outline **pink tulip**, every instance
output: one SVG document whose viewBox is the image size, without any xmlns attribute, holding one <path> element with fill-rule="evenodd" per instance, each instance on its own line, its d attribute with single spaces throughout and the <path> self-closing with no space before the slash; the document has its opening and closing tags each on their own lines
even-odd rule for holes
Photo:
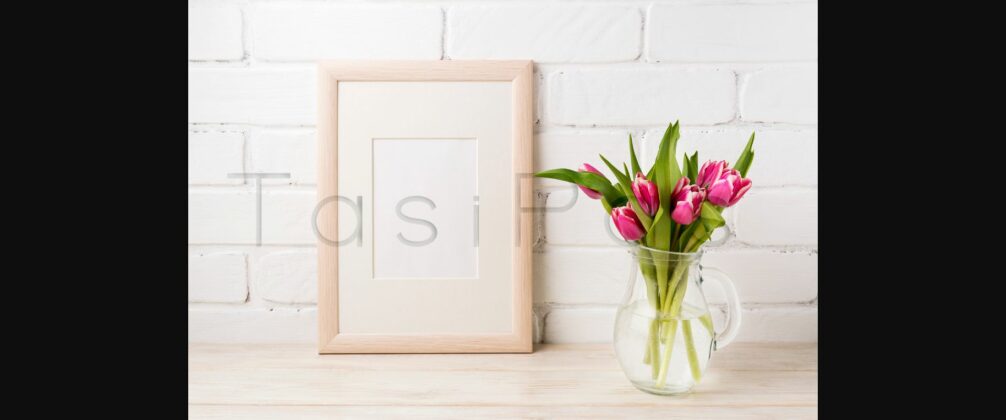
<svg viewBox="0 0 1006 420">
<path fill-rule="evenodd" d="M 645 235 L 644 227 L 633 210 L 628 206 L 623 206 L 612 209 L 611 214 L 612 219 L 616 227 L 624 239 L 628 241 L 637 241 Z"/>
<path fill-rule="evenodd" d="M 646 179 L 642 172 L 636 174 L 636 177 L 632 185 L 632 189 L 642 211 L 649 216 L 653 216 L 656 212 L 659 205 L 659 196 L 657 187 L 655 183 Z"/>
<path fill-rule="evenodd" d="M 688 186 L 690 182 L 689 178 L 682 176 L 677 182 L 672 190 L 671 196 L 672 202 L 674 199 L 680 192 L 684 187 Z"/>
<path fill-rule="evenodd" d="M 703 164 L 697 175 L 696 184 L 704 188 L 709 188 L 720 176 L 724 170 L 728 168 L 727 162 L 725 161 L 708 161 Z"/>
<path fill-rule="evenodd" d="M 708 196 L 710 202 L 718 206 L 729 207 L 737 203 L 752 186 L 752 182 L 750 179 L 742 178 L 738 171 L 734 169 L 726 169 L 712 185 L 709 189 Z"/>
<path fill-rule="evenodd" d="M 676 194 L 671 197 L 674 204 L 674 209 L 671 215 L 672 219 L 679 224 L 686 225 L 695 221 L 701 215 L 701 206 L 706 194 L 705 190 L 697 185 L 689 185 L 681 188 Z M 687 181 L 687 178 L 682 177 Z"/>
<path fill-rule="evenodd" d="M 601 193 L 595 190 L 578 185 L 578 186 L 582 192 L 592 199 L 597 199 L 601 197 Z M 583 163 L 579 169 L 578 167 L 578 172 L 588 172 L 603 176 L 603 174 L 591 165 L 587 163 Z"/>
</svg>

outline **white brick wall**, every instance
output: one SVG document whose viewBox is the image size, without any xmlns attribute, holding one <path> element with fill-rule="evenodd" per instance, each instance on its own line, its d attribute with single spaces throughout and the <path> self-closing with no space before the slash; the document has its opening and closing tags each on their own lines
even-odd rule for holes
<svg viewBox="0 0 1006 420">
<path fill-rule="evenodd" d="M 244 303 L 248 295 L 246 256 L 240 253 L 226 252 L 228 253 L 196 254 L 190 254 L 188 261 L 188 289 L 190 302 L 225 303 Z"/>
<path fill-rule="evenodd" d="M 737 240 L 748 244 L 759 245 L 802 245 L 813 246 L 817 244 L 817 188 L 807 189 L 803 188 L 761 189 L 752 188 L 742 201 L 737 204 Z"/>
<path fill-rule="evenodd" d="M 615 68 L 556 70 L 548 76 L 548 107 L 545 120 L 556 125 L 589 126 L 595 125 L 614 126 L 650 125 L 665 124 L 669 114 L 692 124 L 711 124 L 728 122 L 734 118 L 736 106 L 736 78 L 734 72 L 728 69 L 717 68 L 707 69 L 667 69 L 648 66 L 619 66 Z"/>
<path fill-rule="evenodd" d="M 667 121 L 680 118 L 683 128 L 679 151 L 699 149 L 701 158 L 734 160 L 752 130 L 757 133 L 755 163 L 750 172 L 756 188 L 725 216 L 736 232 L 724 247 L 708 250 L 703 265 L 721 269 L 735 281 L 745 309 L 739 341 L 817 340 L 817 3 L 812 0 L 623 1 L 530 2 L 445 0 L 433 2 L 325 2 L 309 0 L 193 0 L 189 2 L 189 341 L 232 342 L 314 342 L 316 333 L 316 255 L 309 222 L 315 199 L 315 76 L 312 62 L 317 59 L 532 59 L 536 61 L 536 169 L 575 167 L 586 161 L 601 167 L 598 152 L 615 161 L 627 160 L 626 135 L 634 135 L 643 165 L 649 165 Z M 551 342 L 610 342 L 616 306 L 625 289 L 625 254 L 606 234 L 600 204 L 581 195 L 571 210 L 537 214 L 534 286 L 536 340 Z M 255 183 L 227 177 L 228 172 L 289 172 L 290 178 L 263 181 L 261 245 L 256 245 Z M 561 183 L 536 179 L 540 203 L 559 207 L 570 199 L 570 189 Z M 722 293 L 710 282 L 704 290 L 722 319 Z"/>
<path fill-rule="evenodd" d="M 596 200 L 592 200 L 578 190 L 574 190 L 568 187 L 563 187 L 559 189 L 550 189 L 543 191 L 548 194 L 546 203 L 549 208 L 541 216 L 544 220 L 541 236 L 548 245 L 564 245 L 575 246 L 579 245 L 612 247 L 619 245 L 617 232 L 611 224 L 609 216 L 604 212 L 601 204 Z M 568 209 L 570 201 L 576 200 L 572 207 Z M 610 234 L 608 228 L 611 228 Z"/>
<path fill-rule="evenodd" d="M 742 326 L 738 335 L 734 340 L 738 341 L 817 341 L 817 325 L 818 319 L 816 306 L 805 305 L 787 306 L 773 306 L 756 306 L 745 308 L 742 320 Z"/>
<path fill-rule="evenodd" d="M 256 222 L 255 211 L 256 202 L 253 190 L 241 189 L 230 190 L 204 189 L 190 189 L 188 199 L 188 238 L 189 244 L 254 244 L 256 239 L 255 226 Z"/>
<path fill-rule="evenodd" d="M 225 308 L 190 306 L 188 317 L 188 337 L 190 342 L 206 342 L 213 343 L 224 342 L 260 343 L 315 342 L 317 337 L 317 318 L 315 308 L 261 308 L 257 307 L 235 308 Z"/>
<path fill-rule="evenodd" d="M 717 62 L 722 61 L 747 61 L 760 62 L 802 60 L 815 60 L 817 56 L 817 3 L 801 4 L 656 4 L 652 6 L 649 15 L 648 27 L 652 28 L 648 56 L 651 61 Z"/>
<path fill-rule="evenodd" d="M 817 297 L 817 253 L 813 251 L 789 251 L 769 249 L 730 248 L 710 248 L 703 257 L 702 264 L 703 268 L 715 268 L 725 273 L 735 285 L 742 301 L 746 303 L 776 303 L 809 302 Z M 705 285 L 703 289 L 708 300 L 712 303 L 725 303 L 721 290 L 715 285 Z"/>
<path fill-rule="evenodd" d="M 627 136 L 631 133 L 638 152 L 641 132 L 634 130 L 563 129 L 548 129 L 538 134 L 535 139 L 535 149 L 534 164 L 536 168 L 552 168 L 570 166 L 568 161 L 589 162 L 599 161 L 598 155 L 602 154 L 612 162 L 627 162 L 629 158 Z M 544 178 L 536 178 L 535 182 L 537 187 L 564 187 L 571 184 Z M 642 162 L 644 156 L 636 155 Z M 600 162 L 596 167 L 602 167 Z"/>
<path fill-rule="evenodd" d="M 376 5 L 347 5 L 315 3 L 258 3 L 251 7 L 251 25 L 253 53 L 258 59 L 276 61 L 299 61 L 323 59 L 441 59 L 441 47 L 442 11 L 437 7 L 430 6 Z"/>
<path fill-rule="evenodd" d="M 546 247 L 546 251 L 536 253 L 534 257 L 534 279 L 542 279 L 535 282 L 534 297 L 536 302 L 552 303 L 557 302 L 579 304 L 617 304 L 625 292 L 630 259 L 627 258 L 627 250 L 622 248 L 606 247 L 602 248 Z"/>
<path fill-rule="evenodd" d="M 194 189 L 190 189 L 188 223 L 190 244 L 254 244 L 256 240 L 256 196 L 254 190 L 250 189 L 221 190 L 217 189 Z M 261 197 L 261 239 L 264 244 L 281 245 L 297 245 L 314 244 L 316 240 L 311 230 L 311 222 L 310 217 L 314 209 L 316 194 L 312 191 L 291 191 L 266 188 Z"/>
<path fill-rule="evenodd" d="M 557 308 L 551 309 L 546 317 L 543 339 L 544 342 L 569 343 L 592 343 L 611 342 L 613 337 L 613 330 L 616 311 L 616 306 L 608 305 L 609 306 L 589 307 Z"/>
<path fill-rule="evenodd" d="M 817 128 L 781 129 L 766 127 L 720 128 L 689 128 L 683 127 L 678 146 L 681 151 L 699 151 L 700 160 L 726 160 L 733 163 L 745 145 L 752 131 L 756 134 L 756 159 L 748 174 L 756 187 L 785 186 L 817 186 Z M 644 146 L 650 156 L 655 155 L 665 128 L 646 131 L 644 138 Z"/>
<path fill-rule="evenodd" d="M 188 181 L 189 185 L 236 184 L 244 184 L 244 179 L 228 177 L 228 174 L 242 173 L 244 165 L 244 136 L 242 132 L 207 131 L 202 132 L 190 132 L 188 138 Z"/>
<path fill-rule="evenodd" d="M 312 231 L 311 218 L 316 202 L 317 196 L 313 190 L 305 191 L 270 191 L 263 194 L 262 213 L 262 240 L 267 243 L 290 245 L 315 244 L 317 240 Z"/>
<path fill-rule="evenodd" d="M 757 122 L 782 122 L 811 124 L 817 122 L 817 67 L 813 66 L 802 68 L 779 68 L 765 69 L 748 75 L 742 86 L 741 120 Z"/>
<path fill-rule="evenodd" d="M 315 122 L 315 67 L 216 68 L 199 66 L 190 67 L 188 77 L 188 92 L 189 102 L 188 113 L 189 123 L 238 123 L 272 125 L 309 125 Z"/>
<path fill-rule="evenodd" d="M 189 1 L 188 18 L 188 60 L 212 60 L 221 61 L 242 59 L 244 55 L 242 35 L 242 16 L 240 8 L 235 4 L 229 3 L 195 2 Z"/>
<path fill-rule="evenodd" d="M 531 59 L 537 62 L 615 62 L 634 60 L 640 53 L 642 16 L 638 8 L 626 5 L 580 4 L 558 4 L 505 6 L 496 4 L 451 7 L 448 12 L 446 55 L 452 59 Z"/>
<path fill-rule="evenodd" d="M 270 253 L 261 257 L 256 267 L 255 288 L 266 301 L 278 303 L 296 304 L 300 303 L 312 304 L 317 302 L 317 253 L 312 249 L 307 250 L 295 250 Z"/>
<path fill-rule="evenodd" d="M 263 185 L 287 184 L 292 185 L 313 185 L 317 183 L 316 164 L 316 131 L 309 129 L 295 129 L 291 130 L 261 130 L 252 133 L 249 143 L 250 172 L 279 173 L 288 173 L 291 178 L 281 179 L 263 179 Z"/>
</svg>

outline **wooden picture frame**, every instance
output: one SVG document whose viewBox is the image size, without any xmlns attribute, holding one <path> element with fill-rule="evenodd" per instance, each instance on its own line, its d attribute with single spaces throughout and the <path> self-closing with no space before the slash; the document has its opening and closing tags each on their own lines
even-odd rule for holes
<svg viewBox="0 0 1006 420">
<path fill-rule="evenodd" d="M 532 351 L 532 227 L 533 68 L 531 60 L 510 61 L 322 61 L 317 65 L 318 197 L 314 218 L 318 247 L 318 353 L 524 353 Z M 509 88 L 509 129 L 510 145 L 492 147 L 507 147 L 510 155 L 508 185 L 498 185 L 509 199 L 493 208 L 510 216 L 509 239 L 502 242 L 510 244 L 508 261 L 495 261 L 510 267 L 508 288 L 510 297 L 509 330 L 482 332 L 469 325 L 457 328 L 463 332 L 386 332 L 359 327 L 349 328 L 347 311 L 350 307 L 361 308 L 359 299 L 367 299 L 359 292 L 340 309 L 340 246 L 331 238 L 340 238 L 339 205 L 332 199 L 339 196 L 340 129 L 347 130 L 348 124 L 361 125 L 359 116 L 366 112 L 379 113 L 385 109 L 358 110 L 341 122 L 339 116 L 350 112 L 347 104 L 340 104 L 340 85 L 344 98 L 352 90 L 364 95 L 366 85 L 356 82 L 373 82 L 373 86 L 390 89 L 411 84 L 392 85 L 384 82 L 418 82 L 432 90 L 455 85 L 467 89 L 480 82 L 499 93 L 498 84 Z M 378 138 L 372 137 L 368 146 L 353 146 L 356 154 L 369 146 L 372 160 L 365 164 L 374 171 L 374 143 Z M 352 284 L 376 284 L 373 279 L 346 278 L 342 289 Z M 419 322 L 411 319 L 422 312 L 393 314 L 405 324 Z M 489 212 L 480 202 L 480 210 L 476 210 L 474 229 L 479 232 L 481 211 Z M 355 257 L 343 263 L 344 272 L 350 264 L 366 268 Z M 490 275 L 478 268 L 491 266 L 478 259 L 475 272 L 479 275 Z M 361 172 L 360 177 L 373 184 L 375 175 Z M 482 162 L 483 144 L 478 142 L 477 163 Z M 473 315 L 459 310 L 454 316 L 463 320 Z M 493 185 L 478 185 L 479 195 Z M 359 143 L 362 136 L 354 136 L 352 141 Z M 355 325 L 363 325 L 357 315 Z M 382 305 L 379 300 L 367 305 Z M 343 183 L 362 181 L 344 179 Z M 369 249 L 371 259 L 377 253 Z M 445 320 L 446 313 L 435 319 Z M 344 162 L 366 161 L 362 158 Z M 431 288 L 441 286 L 431 281 Z M 475 250 L 482 259 L 482 250 Z M 358 252 L 347 248 L 344 252 Z"/>
</svg>

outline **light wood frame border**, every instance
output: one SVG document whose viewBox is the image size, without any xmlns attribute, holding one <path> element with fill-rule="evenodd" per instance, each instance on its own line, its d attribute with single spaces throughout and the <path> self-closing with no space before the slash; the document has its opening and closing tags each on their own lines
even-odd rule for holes
<svg viewBox="0 0 1006 420">
<path fill-rule="evenodd" d="M 502 61 L 481 61 L 323 61 L 318 63 L 317 107 L 318 171 L 318 202 L 338 195 L 337 167 L 338 135 L 337 125 L 338 87 L 340 81 L 510 81 L 512 85 L 512 106 L 513 188 L 515 192 L 516 243 L 513 254 L 513 332 L 509 334 L 460 334 L 440 335 L 418 334 L 348 334 L 339 332 L 338 307 L 338 247 L 321 238 L 337 238 L 338 229 L 337 206 L 322 206 L 317 213 L 318 245 L 318 354 L 333 353 L 526 353 L 532 351 L 532 235 L 531 231 L 532 217 L 528 210 L 532 207 L 533 99 L 533 63 L 528 60 Z"/>
</svg>

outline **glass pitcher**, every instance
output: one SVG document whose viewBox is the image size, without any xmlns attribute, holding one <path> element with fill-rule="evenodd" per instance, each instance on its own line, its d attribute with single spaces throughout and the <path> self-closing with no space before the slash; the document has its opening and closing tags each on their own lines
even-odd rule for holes
<svg viewBox="0 0 1006 420">
<path fill-rule="evenodd" d="M 725 347 L 736 335 L 740 324 L 741 308 L 734 286 L 725 274 L 712 268 L 702 268 L 700 264 L 702 253 L 675 253 L 635 245 L 629 251 L 632 261 L 627 290 L 616 316 L 614 335 L 614 344 L 617 357 L 624 372 L 633 385 L 646 392 L 661 395 L 686 394 L 700 381 L 712 352 Z M 727 322 L 723 331 L 716 332 L 702 288 L 703 279 L 716 278 L 723 288 L 728 302 Z"/>
</svg>

